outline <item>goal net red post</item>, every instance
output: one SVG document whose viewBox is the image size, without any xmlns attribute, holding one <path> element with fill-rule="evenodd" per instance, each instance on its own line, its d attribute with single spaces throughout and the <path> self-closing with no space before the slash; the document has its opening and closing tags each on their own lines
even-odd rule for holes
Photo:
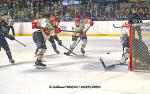
<svg viewBox="0 0 150 94">
<path fill-rule="evenodd" d="M 150 22 L 146 22 L 148 23 L 134 24 L 131 25 L 130 23 L 129 33 L 131 35 L 129 35 L 130 37 L 129 42 L 130 40 L 129 44 L 130 42 L 130 62 L 129 66 L 131 71 L 150 71 Z"/>
</svg>

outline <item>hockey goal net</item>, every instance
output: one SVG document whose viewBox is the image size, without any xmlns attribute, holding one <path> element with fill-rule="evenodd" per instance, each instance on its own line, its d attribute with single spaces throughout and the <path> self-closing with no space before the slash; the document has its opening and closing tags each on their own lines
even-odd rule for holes
<svg viewBox="0 0 150 94">
<path fill-rule="evenodd" d="M 129 28 L 130 34 L 130 70 L 133 71 L 150 71 L 150 22 L 147 22 L 147 23 L 132 25 L 130 25 L 130 30 Z M 140 30 L 141 28 L 141 32 Z"/>
</svg>

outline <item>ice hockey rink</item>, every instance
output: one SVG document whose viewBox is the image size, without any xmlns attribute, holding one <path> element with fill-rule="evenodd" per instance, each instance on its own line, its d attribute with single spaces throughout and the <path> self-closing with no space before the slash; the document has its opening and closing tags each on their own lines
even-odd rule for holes
<svg viewBox="0 0 150 94">
<path fill-rule="evenodd" d="M 14 58 L 16 62 L 16 65 L 11 65 L 8 61 L 7 57 L 3 49 L 0 53 L 0 93 L 3 94 L 150 94 L 150 74 L 142 72 L 133 72 L 128 69 L 128 65 L 116 66 L 118 67 L 106 71 L 103 67 L 99 60 L 100 56 L 107 65 L 115 63 L 121 59 L 122 52 L 122 48 L 119 37 L 88 37 L 88 43 L 85 49 L 86 53 L 83 57 L 80 51 L 81 43 L 76 47 L 74 51 L 79 56 L 70 55 L 72 56 L 65 56 L 63 53 L 67 51 L 67 50 L 60 46 L 57 46 L 61 54 L 56 54 L 53 50 L 49 41 L 48 40 L 46 44 L 48 49 L 44 57 L 45 62 L 43 63 L 47 64 L 47 69 L 37 69 L 33 66 L 36 59 L 34 56 L 35 49 L 36 47 L 31 37 L 16 37 L 16 39 L 22 42 L 29 47 L 24 47 L 16 42 L 17 41 L 12 41 L 8 40 Z M 60 37 L 64 45 L 69 48 L 71 41 L 71 37 Z"/>
</svg>

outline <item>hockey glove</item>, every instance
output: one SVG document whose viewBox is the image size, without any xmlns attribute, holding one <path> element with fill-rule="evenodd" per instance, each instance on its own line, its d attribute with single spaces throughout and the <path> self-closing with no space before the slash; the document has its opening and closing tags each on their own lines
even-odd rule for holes
<svg viewBox="0 0 150 94">
<path fill-rule="evenodd" d="M 94 23 L 91 19 L 89 22 L 90 26 L 93 26 L 94 24 Z"/>
<path fill-rule="evenodd" d="M 86 36 L 86 34 L 80 34 L 79 37 L 82 38 Z"/>
<path fill-rule="evenodd" d="M 55 31 L 56 35 L 57 34 L 61 32 L 61 29 L 60 28 L 56 28 Z"/>
<path fill-rule="evenodd" d="M 62 41 L 60 40 L 59 39 L 58 43 L 61 47 L 62 45 Z"/>
<path fill-rule="evenodd" d="M 11 40 L 16 40 L 14 39 L 16 38 L 11 35 L 9 35 L 5 36 Z"/>
</svg>

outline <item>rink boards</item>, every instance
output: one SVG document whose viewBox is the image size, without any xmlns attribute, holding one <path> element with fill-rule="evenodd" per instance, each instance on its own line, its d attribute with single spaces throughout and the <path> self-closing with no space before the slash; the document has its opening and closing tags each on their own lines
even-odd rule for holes
<svg viewBox="0 0 150 94">
<path fill-rule="evenodd" d="M 117 29 L 113 27 L 113 23 L 114 24 L 117 26 L 121 26 L 124 22 L 128 22 L 126 21 L 94 21 L 94 26 L 91 27 L 88 32 L 87 31 L 88 36 L 120 36 L 121 32 L 120 33 L 121 29 L 119 28 Z M 21 36 L 31 36 L 32 34 L 35 30 L 33 29 L 32 28 L 31 22 L 25 22 L 19 23 L 21 22 L 17 23 L 17 21 L 14 25 L 15 30 L 16 34 L 16 35 Z M 73 25 L 74 27 L 74 22 L 60 22 L 60 25 L 59 25 L 61 29 L 66 30 L 72 30 Z M 62 33 L 58 35 L 65 36 L 69 36 L 72 34 L 69 32 L 60 32 Z M 150 20 L 145 20 L 142 22 L 150 22 Z"/>
</svg>

